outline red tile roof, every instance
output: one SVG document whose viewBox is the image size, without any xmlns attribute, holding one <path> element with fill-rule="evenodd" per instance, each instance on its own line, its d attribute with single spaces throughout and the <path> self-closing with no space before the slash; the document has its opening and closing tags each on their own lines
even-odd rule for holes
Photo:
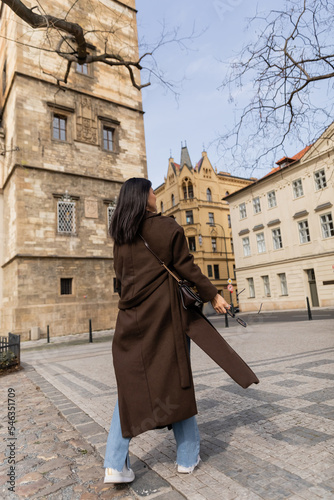
<svg viewBox="0 0 334 500">
<path fill-rule="evenodd" d="M 295 161 L 296 161 L 302 158 L 307 151 L 309 150 L 312 145 L 308 145 L 310 146 L 307 146 L 302 150 L 293 156 L 291 157 L 283 157 L 275 163 L 279 165 L 285 161 L 289 160 Z"/>
</svg>

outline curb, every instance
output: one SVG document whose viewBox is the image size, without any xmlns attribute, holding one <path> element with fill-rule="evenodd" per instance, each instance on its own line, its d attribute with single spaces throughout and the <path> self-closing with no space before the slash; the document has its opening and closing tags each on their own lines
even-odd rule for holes
<svg viewBox="0 0 334 500">
<path fill-rule="evenodd" d="M 97 452 L 103 460 L 104 458 L 107 438 L 108 434 L 106 430 L 96 422 L 42 376 L 29 364 L 22 363 L 25 374 L 43 393 L 57 409 L 60 413 L 81 435 Z M 131 467 L 134 471 L 136 475 L 135 481 L 129 485 L 130 492 L 134 494 L 136 498 L 142 498 L 164 500 L 184 500 L 186 497 L 177 491 L 164 479 L 157 473 L 149 468 L 146 464 L 130 451 L 131 461 Z"/>
</svg>

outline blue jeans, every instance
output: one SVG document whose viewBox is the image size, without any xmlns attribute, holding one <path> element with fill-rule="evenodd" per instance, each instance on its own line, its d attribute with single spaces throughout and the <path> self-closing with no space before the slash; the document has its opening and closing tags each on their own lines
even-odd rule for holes
<svg viewBox="0 0 334 500">
<path fill-rule="evenodd" d="M 200 449 L 200 439 L 199 432 L 195 416 L 186 419 L 173 424 L 173 431 L 177 446 L 177 464 L 186 467 L 190 467 L 196 464 Z M 104 468 L 112 468 L 121 472 L 126 461 L 128 467 L 130 467 L 129 454 L 129 448 L 130 438 L 125 438 L 122 436 L 119 413 L 118 400 L 117 402 L 114 411 L 108 436 L 104 464 Z"/>
</svg>

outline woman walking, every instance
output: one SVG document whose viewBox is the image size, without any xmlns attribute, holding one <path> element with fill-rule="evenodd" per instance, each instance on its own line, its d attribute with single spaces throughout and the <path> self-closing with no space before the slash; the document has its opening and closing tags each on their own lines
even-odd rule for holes
<svg viewBox="0 0 334 500">
<path fill-rule="evenodd" d="M 149 430 L 169 426 L 173 429 L 177 447 L 176 461 L 179 473 L 191 473 L 199 463 L 200 439 L 195 416 L 197 412 L 189 355 L 189 337 L 194 341 L 243 388 L 258 382 L 256 375 L 195 308 L 184 309 L 180 301 L 177 283 L 161 264 L 159 260 L 164 262 L 177 275 L 195 284 L 199 294 L 204 302 L 211 301 L 216 313 L 224 313 L 230 307 L 207 277 L 203 275 L 189 251 L 182 227 L 177 224 L 174 219 L 157 214 L 156 199 L 149 180 L 141 178 L 132 178 L 125 182 L 121 189 L 118 202 L 111 224 L 111 235 L 114 240 L 114 263 L 117 287 L 120 294 L 119 309 L 112 348 L 118 392 L 118 401 L 115 407 L 108 437 L 105 459 L 105 483 L 132 482 L 135 476 L 130 467 L 128 450 L 131 438 Z"/>
</svg>

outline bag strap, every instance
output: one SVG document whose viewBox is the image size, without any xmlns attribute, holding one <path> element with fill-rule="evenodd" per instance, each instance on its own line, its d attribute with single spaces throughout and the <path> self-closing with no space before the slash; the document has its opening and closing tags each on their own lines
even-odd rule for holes
<svg viewBox="0 0 334 500">
<path fill-rule="evenodd" d="M 140 237 L 143 241 L 148 250 L 150 251 L 159 262 L 168 272 L 179 284 L 181 281 L 168 267 L 155 253 L 150 247 L 146 241 L 140 233 L 139 235 Z"/>
</svg>

